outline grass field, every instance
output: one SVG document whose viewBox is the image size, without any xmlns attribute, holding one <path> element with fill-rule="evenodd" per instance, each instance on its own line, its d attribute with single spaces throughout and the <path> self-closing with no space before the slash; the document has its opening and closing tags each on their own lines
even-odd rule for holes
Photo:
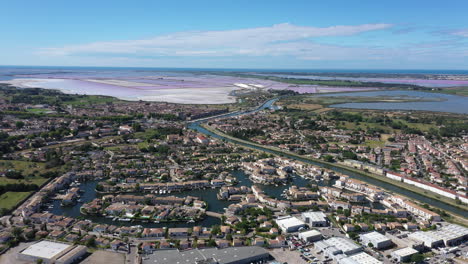
<svg viewBox="0 0 468 264">
<path fill-rule="evenodd" d="M 110 102 L 116 102 L 120 100 L 118 99 L 113 97 L 103 96 L 94 95 L 90 95 L 86 96 L 81 97 L 83 98 L 78 98 L 72 101 L 68 101 L 63 103 L 75 106 L 84 106 L 92 104 L 104 104 Z"/>
<path fill-rule="evenodd" d="M 16 206 L 16 205 L 28 196 L 31 192 L 7 192 L 1 195 L 0 196 L 0 208 L 3 208 L 9 210 Z"/>
<path fill-rule="evenodd" d="M 44 163 L 24 161 L 0 160 L 0 171 L 3 171 L 13 169 L 17 171 L 21 171 L 26 178 L 24 179 L 11 179 L 4 177 L 0 177 L 0 185 L 16 183 L 36 184 L 39 186 L 46 182 L 48 178 L 45 178 L 38 176 L 27 177 L 27 175 L 42 173 L 53 170 L 53 169 L 49 170 L 45 168 L 45 164 Z"/>
<path fill-rule="evenodd" d="M 48 112 L 50 110 L 46 109 L 36 108 L 32 108 L 30 109 L 25 110 L 27 111 L 27 112 L 39 114 Z"/>
</svg>

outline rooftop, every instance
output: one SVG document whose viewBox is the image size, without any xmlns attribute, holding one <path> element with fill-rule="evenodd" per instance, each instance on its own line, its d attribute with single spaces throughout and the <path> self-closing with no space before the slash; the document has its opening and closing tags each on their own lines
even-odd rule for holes
<svg viewBox="0 0 468 264">
<path fill-rule="evenodd" d="M 381 264 L 382 262 L 375 258 L 364 252 L 359 252 L 361 253 L 358 253 L 349 257 L 349 258 L 353 260 L 357 263 L 362 264 Z"/>
<path fill-rule="evenodd" d="M 315 230 L 310 230 L 303 232 L 299 233 L 300 236 L 311 237 L 321 235 L 321 233 L 319 231 Z"/>
<path fill-rule="evenodd" d="M 406 248 L 399 249 L 393 252 L 392 253 L 396 255 L 401 256 L 403 257 L 412 255 L 416 253 L 418 253 L 418 251 L 410 247 L 406 247 Z"/>
<path fill-rule="evenodd" d="M 44 240 L 30 246 L 21 252 L 21 254 L 26 255 L 37 257 L 45 259 L 51 259 L 58 255 L 64 251 L 68 248 L 72 246 L 71 245 L 63 243 L 59 243 L 50 241 L 46 241 Z"/>
<path fill-rule="evenodd" d="M 361 235 L 361 239 L 364 238 L 368 240 L 370 240 L 376 242 L 382 242 L 387 241 L 390 239 L 385 236 L 375 231 Z"/>
<path fill-rule="evenodd" d="M 352 240 L 340 237 L 333 237 L 326 240 L 325 241 L 327 244 L 332 245 L 340 249 L 346 254 L 346 252 L 357 250 L 358 248 L 362 248 L 359 245 L 355 244 Z"/>
<path fill-rule="evenodd" d="M 281 226 L 288 227 L 292 227 L 296 226 L 305 225 L 305 223 L 301 220 L 297 218 L 292 216 L 287 216 L 289 217 L 283 217 L 276 219 L 276 223 Z"/>
<path fill-rule="evenodd" d="M 216 260 L 219 264 L 234 263 L 239 263 L 250 258 L 260 256 L 268 257 L 268 252 L 262 247 L 251 246 L 247 247 L 234 247 L 222 249 L 215 248 L 195 249 L 183 251 L 175 250 L 159 250 L 152 254 L 147 256 L 149 257 L 143 260 L 142 264 L 156 264 L 160 263 L 187 264 L 193 264 L 197 262 Z"/>
</svg>

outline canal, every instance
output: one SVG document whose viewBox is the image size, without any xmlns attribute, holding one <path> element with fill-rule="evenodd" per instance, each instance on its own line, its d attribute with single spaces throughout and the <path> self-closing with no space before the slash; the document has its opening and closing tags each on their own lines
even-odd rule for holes
<svg viewBox="0 0 468 264">
<path fill-rule="evenodd" d="M 189 128 L 204 134 L 215 138 L 262 151 L 273 154 L 300 161 L 306 163 L 330 169 L 343 174 L 348 175 L 353 178 L 364 181 L 383 188 L 391 192 L 403 195 L 408 197 L 441 209 L 467 218 L 468 216 L 468 211 L 464 210 L 461 208 L 445 203 L 442 201 L 416 193 L 392 184 L 370 177 L 339 167 L 332 165 L 298 157 L 252 144 L 244 142 L 235 141 L 207 130 L 201 126 L 201 123 L 211 120 L 210 118 L 200 121 L 196 121 L 188 124 L 188 128 Z M 224 117 L 228 117 L 243 114 L 253 113 L 265 109 L 274 109 L 274 104 L 279 98 L 268 100 L 268 101 L 256 109 L 247 112 L 227 114 L 216 118 Z"/>
<path fill-rule="evenodd" d="M 147 223 L 139 221 L 131 222 L 125 222 L 113 221 L 112 219 L 99 216 L 83 215 L 79 212 L 82 205 L 102 196 L 94 190 L 99 182 L 95 180 L 81 183 L 79 187 L 82 192 L 79 202 L 71 206 L 64 207 L 60 205 L 61 200 L 54 200 L 52 203 L 52 208 L 48 209 L 52 214 L 88 219 L 96 223 L 110 224 L 120 226 L 124 226 L 141 225 L 145 227 L 189 227 L 199 225 L 208 227 L 221 223 L 218 218 L 206 216 L 204 219 L 195 223 L 179 222 L 165 222 L 157 223 L 149 222 Z M 162 194 L 158 194 L 158 196 L 168 196 L 172 195 L 180 197 L 191 196 L 199 197 L 208 203 L 208 210 L 214 212 L 223 213 L 225 208 L 237 201 L 232 201 L 218 200 L 217 195 L 219 188 L 215 189 L 209 189 L 186 191 L 180 193 Z M 309 184 L 330 185 L 335 181 L 325 181 L 317 182 L 308 180 L 297 175 L 293 175 L 290 181 L 285 185 L 259 185 L 266 194 L 274 198 L 280 199 L 284 199 L 281 195 L 283 191 L 293 185 L 300 187 L 305 187 Z M 232 176 L 236 177 L 238 181 L 237 187 L 244 186 L 251 187 L 253 183 L 243 171 L 239 170 L 235 170 L 231 172 Z"/>
</svg>

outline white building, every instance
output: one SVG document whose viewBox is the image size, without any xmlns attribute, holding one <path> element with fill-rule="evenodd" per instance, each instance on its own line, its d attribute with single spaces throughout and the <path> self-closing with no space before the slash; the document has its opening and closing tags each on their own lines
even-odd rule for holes
<svg viewBox="0 0 468 264">
<path fill-rule="evenodd" d="M 362 248 L 351 240 L 346 238 L 340 237 L 333 237 L 323 241 L 330 246 L 334 246 L 342 251 L 344 254 L 349 255 L 362 251 Z"/>
<path fill-rule="evenodd" d="M 324 227 L 328 225 L 328 220 L 326 216 L 323 212 L 317 211 L 319 212 L 306 212 L 302 213 L 302 217 L 305 221 L 308 224 L 312 227 Z"/>
<path fill-rule="evenodd" d="M 382 262 L 375 258 L 364 252 L 361 252 L 354 255 L 350 256 L 346 258 L 340 259 L 338 262 L 338 264 L 381 264 Z"/>
<path fill-rule="evenodd" d="M 429 248 L 433 248 L 441 246 L 444 244 L 443 241 L 438 235 L 431 231 L 427 232 L 420 231 L 409 234 L 408 237 L 411 239 L 419 242 L 423 242 L 425 246 Z"/>
<path fill-rule="evenodd" d="M 299 229 L 303 228 L 307 227 L 306 226 L 305 222 L 295 217 L 291 216 L 283 216 L 285 217 L 280 217 L 275 220 L 275 221 L 284 233 L 288 233 L 295 232 L 299 231 Z"/>
<path fill-rule="evenodd" d="M 468 240 L 468 228 L 454 224 L 450 224 L 442 227 L 438 230 L 425 232 L 421 231 L 415 232 L 409 235 L 409 239 L 410 238 L 417 241 L 423 242 L 426 247 L 432 248 L 440 246 L 455 246 L 459 244 Z"/>
<path fill-rule="evenodd" d="M 300 239 L 306 242 L 312 242 L 320 240 L 322 237 L 321 233 L 319 231 L 315 230 L 311 230 L 303 232 L 302 232 L 298 234 L 299 239 Z"/>
<path fill-rule="evenodd" d="M 74 262 L 83 256 L 87 252 L 87 248 L 84 246 L 78 245 L 72 245 L 44 240 L 30 246 L 22 251 L 18 254 L 18 258 L 22 260 L 34 262 L 39 261 L 37 260 L 42 259 L 44 264 L 69 264 Z"/>
<path fill-rule="evenodd" d="M 409 260 L 410 260 L 411 256 L 414 254 L 418 253 L 418 251 L 410 247 L 406 247 L 392 252 L 391 254 L 392 258 L 396 259 L 399 262 L 405 262 Z"/>
<path fill-rule="evenodd" d="M 391 246 L 392 245 L 392 241 L 384 235 L 381 234 L 375 231 L 372 232 L 360 235 L 360 238 L 363 244 L 368 245 L 370 242 L 374 248 L 379 249 L 387 248 Z"/>
</svg>

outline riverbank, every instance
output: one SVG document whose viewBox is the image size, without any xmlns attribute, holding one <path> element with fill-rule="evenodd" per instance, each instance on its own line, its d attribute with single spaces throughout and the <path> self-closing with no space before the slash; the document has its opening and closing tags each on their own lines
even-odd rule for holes
<svg viewBox="0 0 468 264">
<path fill-rule="evenodd" d="M 236 138 L 228 135 L 220 131 L 203 124 L 198 125 L 208 131 L 219 136 L 219 137 L 228 139 L 234 143 L 239 143 L 243 146 L 253 150 L 272 153 L 281 156 L 281 154 L 285 155 L 303 162 L 310 163 L 328 168 L 334 170 L 334 167 L 344 170 L 344 173 L 348 172 L 352 172 L 359 175 L 377 180 L 377 181 L 386 183 L 417 194 L 431 199 L 435 199 L 441 202 L 465 212 L 468 212 L 468 206 L 456 204 L 454 200 L 449 199 L 428 191 L 424 191 L 413 186 L 400 182 L 378 175 L 365 172 L 339 164 L 324 161 L 308 157 L 303 156 L 271 146 L 265 146 L 252 142 Z M 452 211 L 446 213 L 452 216 L 448 219 L 448 221 L 468 226 L 468 220 L 465 215 L 459 214 Z M 447 208 L 442 208 L 431 203 L 430 206 L 442 210 L 447 211 Z M 413 197 L 410 197 L 404 193 L 398 192 L 398 194 L 409 198 L 414 199 Z M 385 189 L 385 187 L 379 186 L 381 187 Z"/>
</svg>

